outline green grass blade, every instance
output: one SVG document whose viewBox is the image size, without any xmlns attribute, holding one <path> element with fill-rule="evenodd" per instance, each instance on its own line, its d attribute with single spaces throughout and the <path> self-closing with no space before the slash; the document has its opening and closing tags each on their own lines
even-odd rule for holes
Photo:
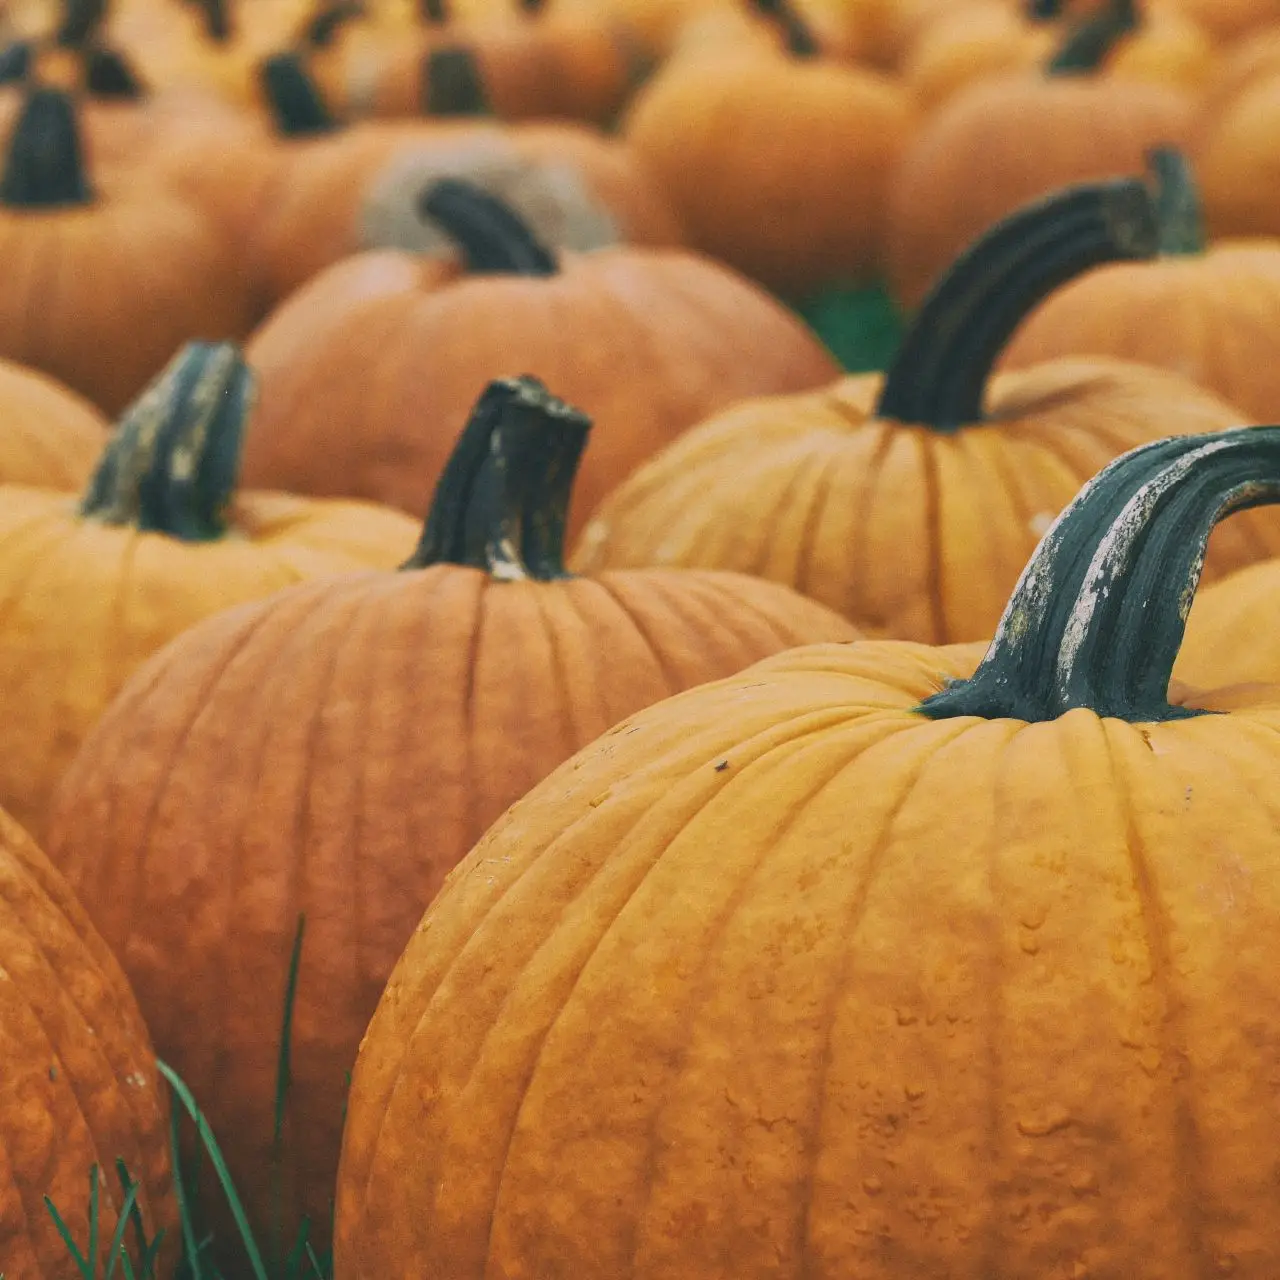
<svg viewBox="0 0 1280 1280">
<path fill-rule="evenodd" d="M 190 1202 L 182 1175 L 180 1149 L 180 1114 L 177 1107 L 170 1107 L 170 1143 L 172 1172 L 183 1240 L 184 1259 L 191 1280 L 204 1280 L 196 1242 Z"/>
<path fill-rule="evenodd" d="M 130 1220 L 129 1216 L 136 1203 L 139 1187 L 136 1182 L 131 1182 L 127 1190 L 107 1254 L 107 1262 L 104 1280 L 110 1280 L 115 1270 L 119 1257 L 127 1257 L 124 1247 L 124 1236 Z"/>
<path fill-rule="evenodd" d="M 268 1280 L 268 1275 L 252 1232 L 242 1203 L 232 1181 L 219 1145 L 212 1130 L 187 1086 L 172 1068 L 162 1060 L 157 1060 L 157 1067 L 194 1123 L 202 1145 L 206 1150 L 220 1182 L 246 1251 L 255 1280 Z M 198 1268 L 195 1274 L 199 1280 Z"/>
<path fill-rule="evenodd" d="M 89 1269 L 85 1258 L 81 1253 L 72 1236 L 70 1231 L 50 1197 L 46 1195 L 43 1198 L 45 1206 L 51 1217 L 58 1232 L 84 1280 L 92 1280 L 92 1273 Z"/>
<path fill-rule="evenodd" d="M 288 1092 L 291 1082 L 291 1035 L 305 929 L 305 914 L 299 914 L 291 954 L 286 985 L 277 1066 L 273 1140 L 278 1152 L 282 1137 Z"/>
</svg>

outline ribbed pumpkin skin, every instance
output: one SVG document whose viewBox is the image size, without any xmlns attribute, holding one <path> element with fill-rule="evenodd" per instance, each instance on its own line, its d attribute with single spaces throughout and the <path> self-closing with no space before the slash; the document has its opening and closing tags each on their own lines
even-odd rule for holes
<svg viewBox="0 0 1280 1280">
<path fill-rule="evenodd" d="M 575 528 L 611 488 L 652 453 L 708 413 L 746 396 L 812 388 L 835 374 L 834 361 L 804 326 L 761 290 L 708 260 L 673 251 L 609 249 L 568 258 L 556 277 L 476 276 L 445 283 L 445 266 L 394 252 L 367 252 L 331 267 L 294 295 L 251 339 L 245 354 L 261 380 L 260 400 L 245 443 L 244 482 L 260 487 L 370 498 L 416 514 L 421 511 L 478 393 L 489 380 L 524 371 L 537 375 L 593 418 L 597 425 L 579 476 L 573 510 Z"/>
<path fill-rule="evenodd" d="M 142 1184 L 138 1200 L 149 1240 L 163 1227 L 170 1246 L 162 1250 L 159 1275 L 169 1274 L 178 1244 L 178 1226 L 168 1154 L 168 1125 L 152 1048 L 136 1004 L 117 963 L 66 884 L 18 825 L 0 812 L 0 1061 L 0 1267 L 7 1280 L 60 1280 L 76 1272 L 41 1198 L 49 1195 L 82 1250 L 88 1250 L 89 1168 L 100 1167 L 100 1247 L 106 1251 L 123 1197 L 114 1161 L 122 1157 L 132 1178 Z M 133 1262 L 139 1261 L 131 1232 L 127 1238 Z"/>
<path fill-rule="evenodd" d="M 888 195 L 886 247 L 889 278 L 901 303 L 916 307 L 943 270 L 968 242 L 1023 203 L 1071 183 L 1142 171 L 1146 149 L 1157 144 L 1184 145 L 1190 133 L 1194 99 L 1175 90 L 1155 85 L 1029 74 L 1003 77 L 974 85 L 951 99 L 923 125 L 897 167 Z"/>
<path fill-rule="evenodd" d="M 1085 1274 L 1096 1280 L 1182 1280 L 1216 1274 L 1268 1280 L 1280 1255 L 1280 1132 L 1271 1084 L 1280 1068 L 1274 936 L 1279 925 L 1280 694 L 1265 692 L 1233 715 L 1137 726 L 1078 710 L 1034 726 L 1013 719 L 927 721 L 910 709 L 949 678 L 970 675 L 982 651 L 871 643 L 797 651 L 639 714 L 585 750 L 512 809 L 454 872 L 407 947 L 367 1033 L 353 1080 L 338 1190 L 336 1271 L 351 1280 L 410 1274 L 423 1280 L 850 1280 L 1031 1280 Z"/>
<path fill-rule="evenodd" d="M 78 490 L 88 481 L 106 441 L 110 423 L 87 402 L 43 373 L 0 359 L 0 484 L 32 485 Z"/>
<path fill-rule="evenodd" d="M 504 809 L 572 753 L 626 715 L 682 688 L 736 671 L 791 644 L 856 635 L 841 618 L 776 586 L 735 575 L 648 573 L 550 583 L 493 581 L 477 569 L 440 567 L 309 584 L 195 627 L 137 674 L 87 741 L 62 786 L 48 845 L 121 958 L 160 1048 L 202 1099 L 255 1221 L 268 1221 L 276 1051 L 289 953 L 299 911 L 306 913 L 306 937 L 293 1026 L 293 1079 L 286 1153 L 286 1223 L 310 1213 L 314 1240 L 327 1232 L 346 1084 L 361 1036 L 399 953 L 445 874 Z"/>
<path fill-rule="evenodd" d="M 785 583 L 846 615 L 868 634 L 933 642 L 968 641 L 989 636 L 1030 553 L 1054 516 L 1104 463 L 1137 444 L 1162 437 L 1238 426 L 1241 413 L 1178 377 L 1117 361 L 1066 358 L 995 378 L 990 389 L 988 423 L 948 433 L 877 419 L 871 412 L 880 388 L 880 376 L 850 377 L 819 393 L 746 402 L 703 424 L 655 457 L 610 495 L 585 528 L 573 559 L 581 571 L 649 565 L 733 569 Z M 1210 572 L 1224 572 L 1280 550 L 1280 519 L 1270 510 L 1238 515 L 1214 535 Z"/>
<path fill-rule="evenodd" d="M 8 485 L 0 488 L 0 598 L 5 604 L 0 630 L 0 705 L 6 709 L 0 732 L 0 804 L 39 838 L 53 788 L 86 733 L 134 669 L 155 650 L 194 623 L 218 611 L 311 577 L 369 567 L 391 567 L 413 548 L 418 528 L 408 517 L 367 504 L 318 502 L 282 494 L 246 494 L 236 501 L 231 535 L 213 543 L 196 543 L 78 518 L 75 495 Z"/>
<path fill-rule="evenodd" d="M 1280 418 L 1280 369 L 1273 358 L 1276 320 L 1280 317 L 1280 241 L 1217 243 L 1204 254 L 1164 257 L 1153 263 L 1105 266 L 1068 284 L 1041 304 L 1015 335 L 1001 361 L 1003 368 L 1021 368 L 1064 355 L 1114 356 L 1173 370 L 1213 391 L 1244 411 L 1249 422 L 1266 423 Z"/>
</svg>

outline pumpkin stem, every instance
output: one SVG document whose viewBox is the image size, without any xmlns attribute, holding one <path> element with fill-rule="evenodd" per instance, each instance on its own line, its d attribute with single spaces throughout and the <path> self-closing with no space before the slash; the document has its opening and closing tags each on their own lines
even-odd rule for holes
<svg viewBox="0 0 1280 1280">
<path fill-rule="evenodd" d="M 442 178 L 433 182 L 419 197 L 419 212 L 441 226 L 462 251 L 467 271 L 477 274 L 513 274 L 544 277 L 558 274 L 558 266 L 554 255 L 539 242 L 530 228 L 509 205 L 474 184 L 456 178 Z"/>
<path fill-rule="evenodd" d="M 79 48 L 85 45 L 99 28 L 106 17 L 107 0 L 65 0 L 62 10 L 62 20 L 54 35 L 54 42 L 62 48 Z"/>
<path fill-rule="evenodd" d="M 1036 23 L 1043 23 L 1053 21 L 1060 17 L 1062 0 L 1027 0 L 1024 9 L 1024 15 L 1029 22 Z"/>
<path fill-rule="evenodd" d="M 313 78 L 296 51 L 266 57 L 259 65 L 258 74 L 261 87 L 277 129 L 284 136 L 304 136 L 329 132 L 338 128 L 338 122 L 329 110 Z"/>
<path fill-rule="evenodd" d="M 34 50 L 31 42 L 27 40 L 16 40 L 0 52 L 0 85 L 16 83 L 26 80 L 30 74 L 34 63 Z"/>
<path fill-rule="evenodd" d="M 1141 21 L 1135 0 L 1110 0 L 1109 4 L 1098 12 L 1083 18 L 1069 28 L 1061 43 L 1045 65 L 1047 75 L 1077 75 L 1090 73 L 1099 69 L 1121 38 L 1137 29 Z"/>
<path fill-rule="evenodd" d="M 1202 568 L 1208 536 L 1216 522 L 1243 508 L 1280 501 L 1280 427 L 1270 426 L 1164 439 L 1123 454 L 1088 483 L 1045 535 L 1022 574 L 986 655 L 971 679 L 954 682 L 917 708 L 932 719 L 966 716 L 1047 721 L 1079 708 L 1132 722 L 1168 721 L 1206 713 L 1168 704 L 1168 686 Z"/>
<path fill-rule="evenodd" d="M 449 8 L 446 0 L 420 0 L 420 15 L 423 21 L 432 25 L 443 25 L 450 20 Z"/>
<path fill-rule="evenodd" d="M 1140 179 L 1121 179 L 1073 186 L 1023 207 L 990 229 L 961 254 L 931 291 L 912 322 L 887 373 L 876 411 L 878 416 L 949 432 L 982 421 L 985 387 L 1003 347 L 1025 317 L 1058 286 L 1102 263 L 1153 257 L 1158 243 L 1153 196 Z"/>
<path fill-rule="evenodd" d="M 1161 146 L 1147 152 L 1148 168 L 1154 183 L 1159 236 L 1159 253 L 1174 256 L 1198 255 L 1204 252 L 1206 245 L 1202 203 L 1190 164 L 1184 153 L 1173 147 Z"/>
<path fill-rule="evenodd" d="M 551 395 L 537 378 L 527 376 L 491 382 L 479 399 L 438 482 L 418 547 L 403 569 L 417 569 L 444 562 L 483 569 L 496 579 L 548 581 L 569 576 L 564 563 L 565 527 L 573 483 L 591 424 L 584 414 Z"/>
<path fill-rule="evenodd" d="M 86 90 L 95 97 L 140 101 L 147 96 L 145 86 L 123 54 L 113 49 L 98 46 L 88 50 L 83 59 Z"/>
<path fill-rule="evenodd" d="M 773 22 L 783 38 L 788 51 L 798 57 L 815 57 L 821 53 L 821 47 L 812 29 L 790 0 L 747 0 L 748 6 L 763 17 Z"/>
<path fill-rule="evenodd" d="M 493 114 L 477 57 L 473 49 L 463 45 L 447 45 L 430 50 L 424 57 L 422 64 L 420 100 L 424 114 L 438 116 L 472 116 Z"/>
<path fill-rule="evenodd" d="M 63 206 L 88 204 L 94 199 L 85 169 L 79 128 L 75 105 L 68 92 L 51 87 L 35 86 L 29 89 L 11 135 L 3 175 L 0 179 L 0 203 L 11 208 L 45 209 Z"/>
<path fill-rule="evenodd" d="M 254 396 L 255 378 L 235 344 L 193 342 L 186 345 L 121 418 L 79 506 L 81 515 L 114 525 L 126 525 L 188 541 L 213 541 L 227 530 L 226 511 L 234 491 L 244 429 Z"/>
<path fill-rule="evenodd" d="M 224 44 L 230 41 L 232 34 L 231 12 L 228 0 L 197 0 L 197 7 L 202 18 L 204 34 L 210 40 L 219 44 Z"/>
<path fill-rule="evenodd" d="M 335 2 L 321 7 L 308 21 L 302 32 L 300 41 L 303 46 L 310 49 L 326 48 L 332 45 L 340 32 L 347 24 L 365 16 L 365 7 L 361 0 L 335 0 Z"/>
</svg>

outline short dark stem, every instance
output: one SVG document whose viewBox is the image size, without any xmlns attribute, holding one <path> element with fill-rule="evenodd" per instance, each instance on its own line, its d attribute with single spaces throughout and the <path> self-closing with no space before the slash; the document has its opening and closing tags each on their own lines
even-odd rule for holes
<svg viewBox="0 0 1280 1280">
<path fill-rule="evenodd" d="M 548 393 L 542 384 L 530 376 L 491 382 L 477 403 L 438 484 L 419 545 L 403 569 L 419 569 L 443 563 L 479 568 L 502 580 L 551 580 L 568 576 L 564 563 L 564 539 L 567 511 L 577 468 L 589 433 L 590 419 Z"/>
<path fill-rule="evenodd" d="M 101 46 L 90 49 L 84 56 L 85 88 L 92 97 L 139 101 L 147 96 L 146 86 L 122 53 Z"/>
<path fill-rule="evenodd" d="M 1280 500 L 1280 427 L 1270 426 L 1162 440 L 1123 455 L 1091 480 L 1046 534 L 1023 572 L 985 657 L 972 678 L 952 684 L 918 708 L 931 719 L 962 716 L 1047 721 L 1079 708 L 1131 722 L 1165 721 L 1201 713 L 1168 704 L 1168 686 L 1202 568 L 1208 538 L 1216 522 L 1235 511 Z"/>
<path fill-rule="evenodd" d="M 122 416 L 80 506 L 81 515 L 115 525 L 126 525 L 188 541 L 212 541 L 226 532 L 226 512 L 232 496 L 239 467 L 243 433 L 254 395 L 254 377 L 235 344 L 193 342 L 184 347 L 158 378 Z"/>
<path fill-rule="evenodd" d="M 748 6 L 764 17 L 772 21 L 782 36 L 789 52 L 798 57 L 814 57 L 820 55 L 821 47 L 812 29 L 790 0 L 747 0 Z"/>
<path fill-rule="evenodd" d="M 263 60 L 258 71 L 261 86 L 277 130 L 284 136 L 304 136 L 329 132 L 338 128 L 338 123 L 325 104 L 319 89 L 298 54 L 291 52 L 274 55 Z"/>
<path fill-rule="evenodd" d="M 522 12 L 531 15 L 536 15 L 542 13 L 545 9 L 545 0 L 519 0 L 519 7 Z"/>
<path fill-rule="evenodd" d="M 32 44 L 29 40 L 17 40 L 0 51 L 0 85 L 18 83 L 26 80 L 31 71 L 35 56 Z"/>
<path fill-rule="evenodd" d="M 1059 285 L 1102 263 L 1154 256 L 1158 242 L 1153 196 L 1141 179 L 1122 179 L 1071 187 L 1023 208 L 988 231 L 958 258 L 923 303 L 888 371 L 877 408 L 878 416 L 949 432 L 982 420 L 985 388 L 1000 353 L 1022 320 Z"/>
<path fill-rule="evenodd" d="M 229 0 L 199 0 L 198 7 L 202 18 L 204 33 L 209 40 L 219 44 L 229 43 L 233 34 L 233 28 Z"/>
<path fill-rule="evenodd" d="M 1137 29 L 1142 21 L 1135 0 L 1110 0 L 1109 4 L 1097 13 L 1084 18 L 1072 26 L 1045 66 L 1048 75 L 1074 75 L 1090 73 L 1100 68 L 1121 38 Z"/>
<path fill-rule="evenodd" d="M 492 111 L 479 62 L 474 49 L 464 45 L 450 45 L 431 49 L 422 60 L 420 99 L 423 113 L 433 116 L 472 116 L 491 115 Z"/>
<path fill-rule="evenodd" d="M 0 180 L 0 203 L 10 208 L 43 209 L 92 203 L 93 195 L 86 173 L 75 104 L 65 91 L 49 87 L 36 87 L 29 90 L 10 138 L 3 176 Z"/>
<path fill-rule="evenodd" d="M 450 18 L 449 8 L 447 0 L 420 0 L 419 12 L 423 21 L 432 25 L 442 25 L 448 22 Z"/>
<path fill-rule="evenodd" d="M 54 37 L 55 43 L 64 48 L 79 48 L 86 44 L 103 23 L 107 12 L 107 0 L 65 0 L 62 12 L 62 19 Z"/>
<path fill-rule="evenodd" d="M 432 182 L 419 199 L 419 211 L 442 227 L 462 252 L 468 272 L 479 274 L 516 274 L 528 276 L 551 276 L 558 273 L 555 256 L 539 242 L 527 224 L 506 204 L 480 187 L 459 179 L 445 178 Z"/>
<path fill-rule="evenodd" d="M 1027 0 L 1023 10 L 1028 21 L 1035 23 L 1043 23 L 1053 21 L 1061 16 L 1062 0 Z"/>
<path fill-rule="evenodd" d="M 332 44 L 345 26 L 365 15 L 365 9 L 361 0 L 338 0 L 321 8 L 308 21 L 302 33 L 302 43 L 309 49 L 327 48 Z"/>
<path fill-rule="evenodd" d="M 1206 242 L 1202 204 L 1190 163 L 1182 152 L 1172 147 L 1156 147 L 1147 152 L 1148 167 L 1154 181 L 1157 215 L 1159 226 L 1159 250 L 1162 255 L 1179 256 L 1193 256 L 1205 252 Z"/>
</svg>

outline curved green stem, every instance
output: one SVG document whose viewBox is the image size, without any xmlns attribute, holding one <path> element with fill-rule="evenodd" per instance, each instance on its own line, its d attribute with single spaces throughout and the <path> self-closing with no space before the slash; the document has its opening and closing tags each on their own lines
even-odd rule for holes
<svg viewBox="0 0 1280 1280">
<path fill-rule="evenodd" d="M 1047 75 L 1078 75 L 1091 73 L 1099 69 L 1113 50 L 1118 41 L 1138 28 L 1141 22 L 1136 0 L 1110 0 L 1109 4 L 1097 13 L 1084 18 L 1072 26 L 1044 67 Z"/>
<path fill-rule="evenodd" d="M 424 114 L 435 116 L 480 116 L 493 114 L 480 65 L 475 50 L 468 46 L 458 44 L 437 47 L 427 52 L 422 61 L 420 99 Z"/>
<path fill-rule="evenodd" d="M 295 51 L 266 57 L 259 65 L 257 76 L 277 130 L 284 136 L 305 136 L 329 132 L 339 128 L 338 122 L 327 107 L 319 89 L 300 56 Z"/>
<path fill-rule="evenodd" d="M 92 203 L 93 195 L 86 172 L 76 108 L 69 94 L 57 88 L 38 86 L 29 89 L 10 138 L 3 175 L 0 179 L 0 203 L 10 208 L 27 209 L 46 209 Z"/>
<path fill-rule="evenodd" d="M 551 276 L 558 273 L 555 256 L 539 242 L 530 228 L 507 204 L 478 186 L 460 179 L 442 178 L 432 183 L 419 198 L 419 212 L 440 225 L 460 249 L 469 272 L 479 274 L 516 274 L 528 276 Z"/>
<path fill-rule="evenodd" d="M 402 568 L 415 570 L 443 563 L 479 568 L 501 581 L 550 580 L 569 576 L 564 563 L 565 525 L 573 483 L 591 424 L 585 415 L 551 395 L 538 380 L 528 376 L 491 382 L 477 403 L 440 478 L 417 549 Z"/>
<path fill-rule="evenodd" d="M 1102 263 L 1154 256 L 1158 243 L 1153 197 L 1141 179 L 1124 179 L 1073 186 L 1021 209 L 988 231 L 959 257 L 923 303 L 887 373 L 876 411 L 878 416 L 949 432 L 982 421 L 985 388 L 999 355 L 1019 324 L 1054 288 Z"/>
<path fill-rule="evenodd" d="M 1161 146 L 1147 152 L 1148 168 L 1154 182 L 1157 216 L 1159 227 L 1159 253 L 1169 256 L 1193 256 L 1203 253 L 1206 247 L 1203 209 L 1191 166 L 1185 155 L 1174 147 Z"/>
<path fill-rule="evenodd" d="M 113 525 L 126 525 L 188 541 L 212 541 L 227 532 L 226 512 L 232 496 L 239 467 L 243 434 L 255 392 L 255 378 L 235 344 L 193 342 L 185 346 L 154 382 L 122 416 L 80 504 L 81 515 Z"/>
<path fill-rule="evenodd" d="M 965 716 L 1047 721 L 1079 708 L 1131 722 L 1167 721 L 1204 713 L 1168 704 L 1167 691 L 1214 524 L 1234 511 L 1280 500 L 1280 427 L 1270 426 L 1162 440 L 1125 454 L 1095 476 L 1049 530 L 1024 570 L 985 658 L 970 679 L 953 683 L 917 709 L 930 718 Z"/>
</svg>

